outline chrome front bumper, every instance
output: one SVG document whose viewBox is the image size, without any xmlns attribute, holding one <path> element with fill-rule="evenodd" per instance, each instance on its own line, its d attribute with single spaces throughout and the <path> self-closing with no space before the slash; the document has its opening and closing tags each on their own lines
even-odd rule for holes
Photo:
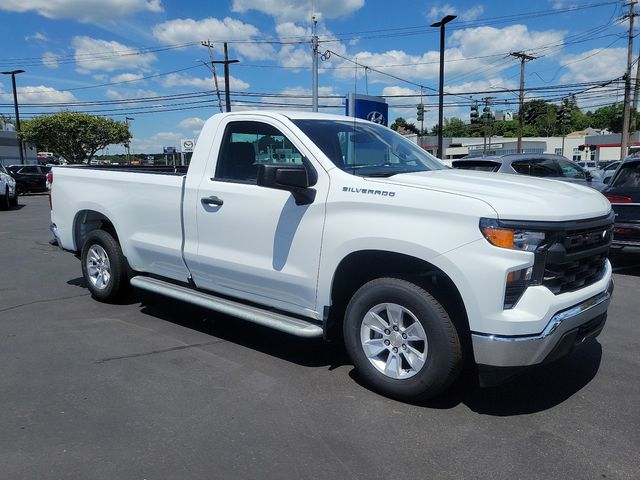
<svg viewBox="0 0 640 480">
<path fill-rule="evenodd" d="M 600 333 L 606 320 L 606 315 L 613 290 L 613 282 L 611 282 L 607 290 L 576 305 L 555 314 L 541 333 L 534 335 L 506 336 L 481 333 L 472 333 L 472 342 L 476 364 L 507 367 L 529 366 L 556 359 L 569 352 L 589 338 L 594 338 Z"/>
</svg>

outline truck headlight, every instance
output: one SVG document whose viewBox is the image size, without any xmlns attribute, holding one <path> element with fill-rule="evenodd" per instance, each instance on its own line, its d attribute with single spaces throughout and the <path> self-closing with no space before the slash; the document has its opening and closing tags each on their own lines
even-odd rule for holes
<svg viewBox="0 0 640 480">
<path fill-rule="evenodd" d="M 486 239 L 493 245 L 498 247 L 525 251 L 534 252 L 537 248 L 545 239 L 545 233 L 540 231 L 536 231 L 508 228 L 500 225 L 498 221 L 494 219 L 481 218 L 480 223 L 480 229 Z"/>
<path fill-rule="evenodd" d="M 534 253 L 534 265 L 523 269 L 513 271 L 506 273 L 506 284 L 504 300 L 504 308 L 508 309 L 514 306 L 529 286 L 539 284 L 542 269 L 535 267 L 541 265 L 536 251 L 543 243 L 546 237 L 545 232 L 518 228 L 512 228 L 504 226 L 494 219 L 483 218 L 480 222 L 480 230 L 489 243 L 497 247 Z"/>
</svg>

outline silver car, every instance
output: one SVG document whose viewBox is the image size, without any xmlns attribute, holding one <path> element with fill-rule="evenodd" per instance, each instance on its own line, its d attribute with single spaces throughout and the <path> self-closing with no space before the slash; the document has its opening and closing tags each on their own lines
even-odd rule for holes
<svg viewBox="0 0 640 480">
<path fill-rule="evenodd" d="M 491 156 L 459 159 L 452 162 L 453 168 L 534 176 L 580 184 L 596 189 L 600 191 L 607 186 L 588 171 L 563 156 L 550 154 L 506 154 L 508 155 Z"/>
<path fill-rule="evenodd" d="M 16 183 L 14 179 L 2 164 L 0 164 L 0 210 L 7 210 L 11 206 L 18 206 L 17 194 Z"/>
</svg>

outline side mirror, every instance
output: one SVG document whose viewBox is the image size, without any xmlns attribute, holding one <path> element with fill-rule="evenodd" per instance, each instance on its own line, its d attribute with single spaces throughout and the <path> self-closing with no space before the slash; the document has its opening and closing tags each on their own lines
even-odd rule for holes
<svg viewBox="0 0 640 480">
<path fill-rule="evenodd" d="M 585 170 L 585 177 L 587 181 L 591 181 L 593 180 L 593 176 L 591 172 L 587 170 L 586 172 Z"/>
<path fill-rule="evenodd" d="M 315 184 L 318 178 L 314 175 L 309 175 L 309 172 L 304 164 L 262 164 L 258 166 L 257 185 L 264 187 L 290 191 L 294 197 L 297 205 L 304 205 L 312 203 L 315 200 L 316 190 L 309 188 Z"/>
<path fill-rule="evenodd" d="M 609 184 L 611 180 L 612 177 L 607 177 L 603 179 L 603 183 L 605 184 Z"/>
</svg>

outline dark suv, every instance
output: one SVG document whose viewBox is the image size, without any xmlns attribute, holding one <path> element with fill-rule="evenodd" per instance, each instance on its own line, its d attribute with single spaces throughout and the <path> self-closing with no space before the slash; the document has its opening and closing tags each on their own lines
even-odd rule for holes
<svg viewBox="0 0 640 480">
<path fill-rule="evenodd" d="M 459 169 L 475 170 L 504 173 L 529 175 L 579 184 L 601 190 L 607 186 L 594 178 L 592 174 L 575 163 L 560 155 L 546 154 L 507 154 L 507 155 L 466 158 L 452 161 L 453 167 Z"/>
<path fill-rule="evenodd" d="M 615 225 L 612 246 L 617 247 L 640 247 L 640 157 L 627 157 L 618 168 L 608 187 L 603 193 L 610 201 L 615 214 Z"/>
<path fill-rule="evenodd" d="M 16 181 L 16 189 L 19 195 L 22 195 L 29 192 L 43 192 L 47 190 L 46 181 L 47 173 L 51 170 L 51 166 L 29 165 L 13 165 L 6 168 Z"/>
</svg>

